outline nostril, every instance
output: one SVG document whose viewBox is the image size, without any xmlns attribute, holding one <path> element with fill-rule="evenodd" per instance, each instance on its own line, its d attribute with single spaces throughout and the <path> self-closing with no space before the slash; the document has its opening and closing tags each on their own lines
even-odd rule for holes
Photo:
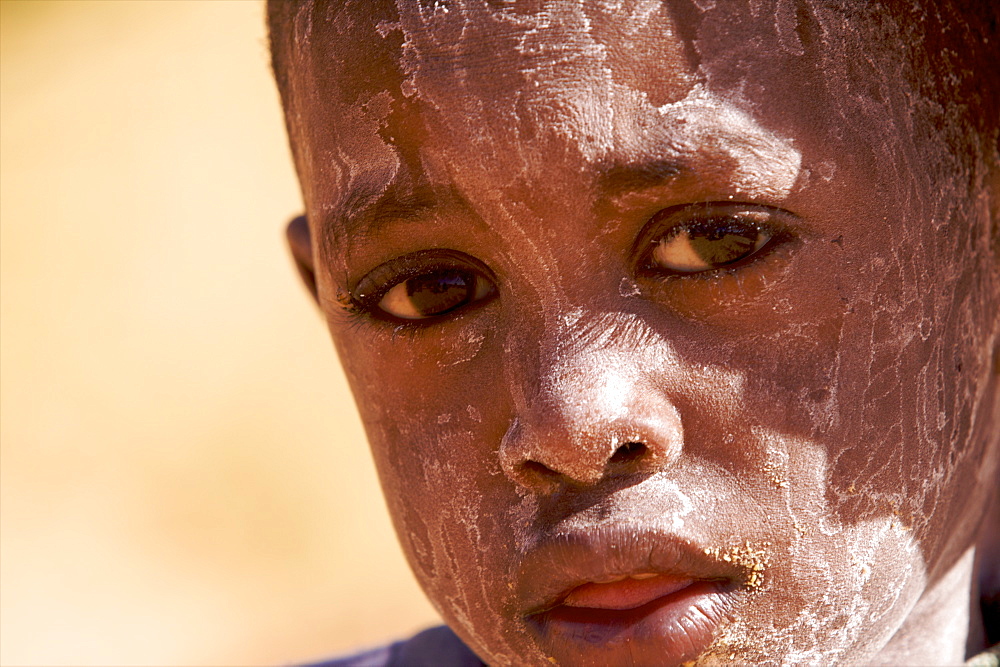
<svg viewBox="0 0 1000 667">
<path fill-rule="evenodd" d="M 603 461 L 598 460 L 588 461 L 582 452 L 573 461 L 557 466 L 548 465 L 537 459 L 527 459 L 516 463 L 511 471 L 512 480 L 537 492 L 546 494 L 565 488 L 580 488 L 594 484 L 607 477 L 617 477 L 636 473 L 650 450 L 644 443 L 633 441 L 624 443 L 617 447 L 610 458 Z"/>
<path fill-rule="evenodd" d="M 534 460 L 524 461 L 522 465 L 523 471 L 537 475 L 543 478 L 554 477 L 560 476 L 558 473 L 547 466 Z"/>
<path fill-rule="evenodd" d="M 608 463 L 616 464 L 633 462 L 643 457 L 648 448 L 642 443 L 638 442 L 627 442 L 618 447 L 610 459 Z"/>
</svg>

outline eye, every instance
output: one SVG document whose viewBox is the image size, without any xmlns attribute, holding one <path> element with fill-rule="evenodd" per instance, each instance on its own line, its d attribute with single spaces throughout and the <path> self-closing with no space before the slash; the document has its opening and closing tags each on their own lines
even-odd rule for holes
<svg viewBox="0 0 1000 667">
<path fill-rule="evenodd" d="M 487 275 L 488 271 L 472 258 L 460 253 L 444 250 L 432 250 L 398 258 L 379 266 L 362 279 L 353 292 L 352 301 L 357 309 L 378 318 L 409 321 L 428 320 L 446 315 L 490 298 L 496 294 L 495 284 Z"/>
<path fill-rule="evenodd" d="M 378 308 L 394 317 L 412 320 L 429 318 L 445 314 L 475 301 L 481 300 L 491 295 L 493 290 L 492 284 L 474 273 L 467 271 L 444 269 L 406 279 L 392 286 L 379 301 Z"/>
<path fill-rule="evenodd" d="M 674 212 L 667 212 L 654 217 L 655 227 L 649 241 L 650 248 L 647 252 L 646 269 L 678 274 L 686 274 L 710 271 L 736 264 L 756 254 L 767 246 L 778 233 L 774 230 L 772 219 L 777 215 L 773 211 L 725 205 L 701 205 Z M 669 225 L 665 232 L 661 232 L 664 224 Z"/>
<path fill-rule="evenodd" d="M 741 260 L 760 250 L 771 238 L 770 234 L 754 227 L 735 221 L 726 221 L 722 224 L 713 222 L 690 224 L 676 228 L 667 236 L 656 242 L 650 258 L 657 266 L 680 273 L 691 273 L 715 269 Z"/>
</svg>

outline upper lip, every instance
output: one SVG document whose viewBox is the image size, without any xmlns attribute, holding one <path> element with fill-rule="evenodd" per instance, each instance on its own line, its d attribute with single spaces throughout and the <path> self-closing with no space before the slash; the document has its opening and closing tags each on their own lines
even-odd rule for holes
<svg viewBox="0 0 1000 667">
<path fill-rule="evenodd" d="M 521 609 L 526 616 L 544 612 L 559 605 L 569 592 L 581 585 L 612 581 L 637 574 L 658 573 L 699 581 L 717 581 L 739 583 L 745 579 L 745 572 L 737 565 L 712 556 L 705 546 L 654 528 L 642 528 L 623 522 L 590 528 L 562 531 L 547 537 L 522 559 L 516 578 L 516 588 Z"/>
</svg>

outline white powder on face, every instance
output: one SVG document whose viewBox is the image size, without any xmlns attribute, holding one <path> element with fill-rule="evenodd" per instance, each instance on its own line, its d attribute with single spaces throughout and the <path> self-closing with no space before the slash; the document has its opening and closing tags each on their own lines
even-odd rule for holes
<svg viewBox="0 0 1000 667">
<path fill-rule="evenodd" d="M 520 302 L 544 321 L 543 334 L 525 342 L 515 331 L 504 341 L 506 384 L 517 415 L 528 416 L 539 389 L 523 378 L 537 378 L 542 393 L 560 394 L 559 408 L 580 440 L 581 461 L 555 461 L 565 472 L 589 479 L 595 464 L 629 434 L 612 433 L 603 443 L 588 438 L 587 407 L 607 409 L 611 415 L 627 414 L 638 377 L 636 362 L 663 371 L 660 392 L 712 396 L 712 407 L 745 404 L 748 379 L 727 369 L 734 350 L 716 344 L 718 362 L 701 367 L 678 358 L 670 342 L 620 313 L 602 317 L 573 293 L 573 276 L 561 263 L 559 239 L 542 235 L 548 209 L 579 212 L 568 193 L 579 193 L 579 180 L 609 159 L 639 159 L 653 155 L 707 170 L 715 163 L 727 165 L 726 180 L 748 197 L 786 197 L 802 179 L 802 158 L 794 142 L 765 127 L 741 97 L 718 92 L 725 87 L 686 82 L 660 103 L 663 93 L 631 80 L 614 61 L 614 52 L 581 2 L 554 2 L 540 15 L 518 14 L 481 1 L 420 8 L 406 2 L 399 25 L 380 25 L 383 36 L 398 28 L 405 40 L 405 93 L 425 106 L 431 140 L 444 149 L 422 166 L 448 176 L 478 215 L 505 230 L 510 272 L 527 284 Z M 938 494 L 964 472 L 964 461 L 933 449 L 952 414 L 975 412 L 969 405 L 985 400 L 981 381 L 948 387 L 947 344 L 929 323 L 946 321 L 953 306 L 935 278 L 959 282 L 966 264 L 934 275 L 905 251 L 919 244 L 894 244 L 858 269 L 857 283 L 910 286 L 898 299 L 879 301 L 876 288 L 851 305 L 870 309 L 852 320 L 848 338 L 870 348 L 870 400 L 861 401 L 863 388 L 843 400 L 860 404 L 857 424 L 876 422 L 884 431 L 909 426 L 914 441 L 941 461 L 920 464 L 928 479 L 903 479 L 914 487 L 867 493 L 879 518 L 845 523 L 836 511 L 847 493 L 831 473 L 843 451 L 831 454 L 806 440 L 758 428 L 749 439 L 725 441 L 736 457 L 741 447 L 758 447 L 765 481 L 787 504 L 769 508 L 774 525 L 787 529 L 792 541 L 765 581 L 792 582 L 790 573 L 808 573 L 821 590 L 798 610 L 781 609 L 733 627 L 726 641 L 743 656 L 785 655 L 787 660 L 826 661 L 842 658 L 859 639 L 877 644 L 891 624 L 865 637 L 874 622 L 907 606 L 924 581 L 917 538 L 882 510 L 907 498 L 936 507 Z M 493 544 L 481 525 L 498 511 L 483 500 L 483 488 L 468 480 L 475 461 L 445 467 L 433 459 L 443 451 L 471 452 L 484 446 L 471 425 L 491 417 L 461 409 L 434 413 L 450 431 L 381 443 L 425 447 L 431 488 L 448 490 L 447 511 L 429 517 L 428 546 L 421 547 L 434 572 L 421 575 L 437 604 L 453 610 L 460 626 L 504 661 L 516 653 L 498 627 L 473 626 L 473 609 L 498 605 L 491 568 L 483 564 Z M 378 197 L 401 169 L 398 150 L 381 139 L 389 107 L 385 93 L 367 97 L 345 115 L 349 139 L 328 155 L 307 158 L 322 166 L 309 178 L 333 189 Z M 715 520 L 722 501 L 662 486 L 663 522 L 679 532 Z M 921 342 L 940 341 L 916 376 L 917 396 L 905 396 L 892 419 L 872 408 L 902 382 L 897 367 L 904 355 L 922 354 Z M 491 342 L 488 334 L 472 328 L 443 345 L 439 368 L 467 369 Z M 817 433 L 842 424 L 838 375 L 843 355 L 837 354 L 829 393 L 808 406 Z M 910 462 L 862 454 L 857 475 L 897 474 Z M 844 449 L 904 441 L 902 435 L 863 432 L 860 427 L 843 440 Z M 982 331 L 981 302 L 966 304 L 961 331 Z M 522 518 L 516 531 L 524 531 L 539 507 L 527 496 L 509 512 Z M 626 31 L 638 31 L 654 19 L 650 3 L 638 3 Z M 886 131 L 884 154 L 907 156 L 909 144 Z M 840 180 L 844 165 L 821 162 L 818 181 Z M 802 326 L 770 341 L 774 346 L 816 334 Z M 979 359 L 963 358 L 968 372 L 979 377 L 990 349 L 985 344 Z M 416 415 L 391 416 L 413 435 L 425 428 Z M 509 195 L 526 182 L 537 202 Z M 864 589 L 893 591 L 873 602 L 862 595 Z M 789 311 L 788 303 L 776 303 L 769 315 L 779 319 Z M 636 296 L 633 284 L 619 283 L 618 296 Z M 911 203 L 924 196 L 936 189 L 914 186 Z M 495 63 L 496 77 L 482 75 L 481 62 Z M 791 36 L 780 44 L 794 52 L 803 46 Z M 494 39 L 505 34 L 516 41 L 508 50 Z M 879 571 L 879 562 L 917 566 Z M 799 468 L 815 472 L 815 479 L 794 476 Z M 888 164 L 887 180 L 906 165 Z"/>
</svg>

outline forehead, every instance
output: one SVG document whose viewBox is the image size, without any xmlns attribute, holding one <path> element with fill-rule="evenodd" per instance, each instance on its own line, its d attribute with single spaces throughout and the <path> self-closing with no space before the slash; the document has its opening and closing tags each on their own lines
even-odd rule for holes
<svg viewBox="0 0 1000 667">
<path fill-rule="evenodd" d="M 558 1 L 542 3 L 499 2 L 368 4 L 318 5 L 301 9 L 293 21 L 296 45 L 289 60 L 289 119 L 306 187 L 333 186 L 312 202 L 335 207 L 337 214 L 400 179 L 459 182 L 460 189 L 480 190 L 485 178 L 492 186 L 530 183 L 540 200 L 571 189 L 561 181 L 585 171 L 601 179 L 657 177 L 685 171 L 750 182 L 771 192 L 789 190 L 802 161 L 785 114 L 774 112 L 773 96 L 799 97 L 793 119 L 817 134 L 818 119 L 809 118 L 816 105 L 807 87 L 796 86 L 794 73 L 780 62 L 789 55 L 776 45 L 773 21 L 746 22 L 739 12 L 721 14 L 714 31 L 703 29 L 704 17 L 685 6 L 653 1 L 622 3 Z M 748 43 L 738 62 L 752 73 L 733 85 L 729 64 L 710 64 L 713 39 L 730 52 L 733 43 Z M 345 174 L 343 155 L 355 155 L 358 167 Z M 711 79 L 719 77 L 730 87 L 720 91 Z M 340 156 L 313 153 L 335 147 Z"/>
<path fill-rule="evenodd" d="M 918 93 L 946 106 L 950 100 L 970 108 L 993 102 L 997 79 L 992 63 L 1000 7 L 941 2 L 926 7 L 919 3 L 783 2 L 716 3 L 699 0 L 558 0 L 525 2 L 520 0 L 346 1 L 271 2 L 270 7 L 275 66 L 287 105 L 301 107 L 318 102 L 352 104 L 385 90 L 406 98 L 432 94 L 431 80 L 460 86 L 447 88 L 445 93 L 494 100 L 525 93 L 524 83 L 537 88 L 536 96 L 555 90 L 564 94 L 610 80 L 634 91 L 655 107 L 680 98 L 686 86 L 698 81 L 717 91 L 725 91 L 775 118 L 801 116 L 805 110 L 823 110 L 834 97 L 851 97 L 886 104 L 895 87 L 908 88 L 916 77 Z M 967 116 L 975 127 L 997 125 L 980 113 Z M 421 78 L 430 87 L 424 92 L 417 86 Z M 308 93 L 322 87 L 320 97 Z"/>
<path fill-rule="evenodd" d="M 904 15 L 877 4 L 800 3 L 786 12 L 785 5 L 689 2 L 553 0 L 548 2 L 318 2 L 299 5 L 285 23 L 288 48 L 277 68 L 286 78 L 284 93 L 289 129 L 310 218 L 341 218 L 397 185 L 413 200 L 419 187 L 447 183 L 468 195 L 511 186 L 543 203 L 571 191 L 578 174 L 633 173 L 692 168 L 700 179 L 734 180 L 770 170 L 765 189 L 786 191 L 795 174 L 856 174 L 860 182 L 874 182 L 892 197 L 903 197 L 907 178 L 928 179 L 962 142 L 975 141 L 971 125 L 987 123 L 960 97 L 943 95 L 941 80 L 962 80 L 974 62 L 941 77 L 927 62 L 914 88 L 914 49 L 931 49 L 933 40 L 905 39 Z M 898 169 L 900 157 L 920 154 L 932 159 L 907 159 L 907 169 Z"/>
<path fill-rule="evenodd" d="M 539 3 L 511 2 L 436 2 L 430 3 L 394 2 L 308 2 L 282 18 L 280 32 L 294 33 L 293 45 L 299 56 L 291 65 L 303 65 L 302 50 L 308 50 L 310 59 L 327 60 L 324 73 L 335 77 L 339 86 L 355 92 L 397 86 L 405 79 L 404 92 L 412 95 L 415 71 L 467 72 L 470 83 L 475 75 L 490 72 L 496 76 L 490 81 L 478 80 L 481 92 L 496 98 L 505 87 L 525 79 L 542 81 L 555 74 L 565 81 L 575 78 L 584 85 L 600 74 L 592 69 L 595 55 L 610 66 L 623 61 L 630 66 L 614 72 L 625 83 L 652 93 L 656 104 L 665 101 L 658 93 L 684 75 L 677 70 L 686 58 L 673 39 L 676 25 L 668 7 L 659 1 L 616 4 L 562 1 Z M 646 61 L 640 68 L 633 67 L 640 60 Z"/>
<path fill-rule="evenodd" d="M 679 99 L 698 80 L 716 89 L 730 89 L 753 103 L 761 81 L 772 80 L 782 88 L 795 88 L 810 66 L 826 65 L 833 79 L 856 78 L 866 72 L 860 67 L 847 78 L 832 70 L 831 56 L 865 55 L 870 62 L 897 47 L 883 44 L 895 31 L 891 13 L 875 5 L 860 9 L 828 3 L 813 8 L 802 2 L 794 9 L 787 3 L 726 3 L 648 0 L 627 1 L 557 0 L 542 2 L 475 0 L 420 2 L 316 2 L 294 5 L 272 3 L 272 23 L 285 38 L 290 56 L 277 63 L 280 77 L 288 76 L 299 84 L 289 100 L 302 102 L 303 84 L 329 84 L 328 94 L 347 104 L 385 89 L 405 97 L 433 96 L 435 82 L 446 87 L 445 94 L 496 100 L 535 91 L 528 99 L 556 91 L 562 95 L 614 84 L 630 90 L 654 107 Z M 836 89 L 838 81 L 829 81 L 826 87 Z"/>
</svg>

